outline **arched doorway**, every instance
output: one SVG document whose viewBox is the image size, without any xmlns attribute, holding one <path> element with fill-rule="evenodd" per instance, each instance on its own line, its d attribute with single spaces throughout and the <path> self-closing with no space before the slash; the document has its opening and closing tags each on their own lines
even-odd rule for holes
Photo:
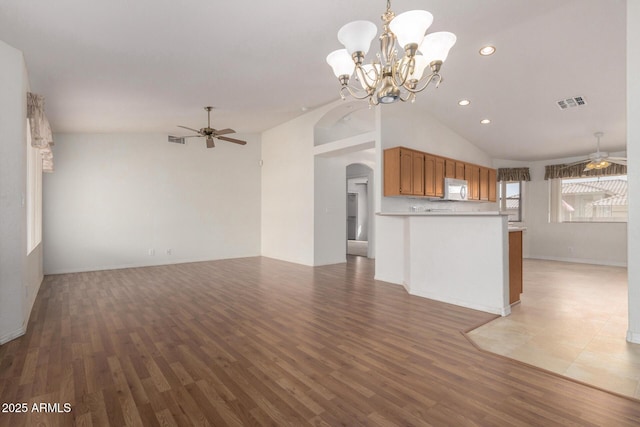
<svg viewBox="0 0 640 427">
<path fill-rule="evenodd" d="M 365 256 L 366 257 L 373 258 L 373 245 L 369 245 L 370 236 L 373 236 L 373 194 L 369 194 L 373 183 L 373 169 L 365 164 L 359 163 L 352 163 L 346 166 L 347 190 L 346 200 L 347 202 L 346 216 L 347 242 L 347 255 Z"/>
</svg>

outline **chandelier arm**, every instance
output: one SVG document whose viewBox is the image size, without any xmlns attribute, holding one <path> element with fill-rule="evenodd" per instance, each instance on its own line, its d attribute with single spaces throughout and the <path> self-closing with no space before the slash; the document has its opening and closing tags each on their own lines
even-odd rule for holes
<svg viewBox="0 0 640 427">
<path fill-rule="evenodd" d="M 369 91 L 365 92 L 363 96 L 359 94 L 359 90 L 350 86 L 346 85 L 345 85 L 341 87 L 341 95 L 344 99 L 343 91 L 346 89 L 349 94 L 354 98 L 358 100 L 362 100 L 371 97 L 371 92 Z"/>
<path fill-rule="evenodd" d="M 426 81 L 421 87 L 416 88 L 406 87 L 408 86 L 403 86 L 407 91 L 414 94 L 422 91 L 435 79 L 437 79 L 436 87 L 439 85 L 442 78 L 439 73 L 434 72 L 429 75 Z"/>
<path fill-rule="evenodd" d="M 363 82 L 369 91 L 371 91 L 375 89 L 380 78 L 380 74 L 377 69 L 374 62 L 372 69 L 373 73 L 374 71 L 375 78 L 372 79 L 373 83 L 372 86 L 367 79 L 371 79 L 368 72 L 364 70 L 364 69 L 361 65 L 356 66 L 356 73 L 361 82 Z"/>
<path fill-rule="evenodd" d="M 401 94 L 398 99 L 399 99 L 403 102 L 408 102 L 406 101 L 414 102 L 415 100 L 415 93 L 411 92 L 407 92 L 407 97 L 405 98 L 403 98 Z"/>
<path fill-rule="evenodd" d="M 404 56 L 400 61 L 396 63 L 396 66 L 392 68 L 392 74 L 394 82 L 398 87 L 405 86 L 408 78 L 412 70 L 415 66 L 415 57 L 410 57 L 407 64 L 407 58 L 408 57 Z M 400 74 L 400 81 L 398 78 L 398 74 Z"/>
</svg>

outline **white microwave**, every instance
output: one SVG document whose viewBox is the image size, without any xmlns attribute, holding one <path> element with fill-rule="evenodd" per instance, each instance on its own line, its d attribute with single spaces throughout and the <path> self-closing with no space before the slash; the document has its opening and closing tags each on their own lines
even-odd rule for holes
<svg viewBox="0 0 640 427">
<path fill-rule="evenodd" d="M 455 201 L 462 200 L 468 200 L 468 182 L 465 180 L 456 179 L 452 178 L 444 178 L 444 195 L 443 200 L 450 200 Z"/>
</svg>

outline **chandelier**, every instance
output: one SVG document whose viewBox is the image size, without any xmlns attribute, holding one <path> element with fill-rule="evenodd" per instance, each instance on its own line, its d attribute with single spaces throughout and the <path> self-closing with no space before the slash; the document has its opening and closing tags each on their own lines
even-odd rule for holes
<svg viewBox="0 0 640 427">
<path fill-rule="evenodd" d="M 369 21 L 353 21 L 343 26 L 338 32 L 338 39 L 346 48 L 334 51 L 327 56 L 327 62 L 332 68 L 341 85 L 340 92 L 342 99 L 345 99 L 345 92 L 357 99 L 368 99 L 370 105 L 389 104 L 399 100 L 415 102 L 415 94 L 424 90 L 432 81 L 437 88 L 442 80 L 440 69 L 456 39 L 455 34 L 448 32 L 436 32 L 424 35 L 433 21 L 433 14 L 423 10 L 412 10 L 397 15 L 391 10 L 390 0 L 387 0 L 387 10 L 381 17 L 383 24 L 383 32 L 379 38 L 380 51 L 371 63 L 364 65 L 364 59 L 377 32 L 377 26 Z M 354 72 L 360 87 L 350 85 L 350 79 Z M 399 58 L 396 48 L 396 41 L 402 49 L 403 55 Z M 428 67 L 430 72 L 424 73 Z"/>
</svg>

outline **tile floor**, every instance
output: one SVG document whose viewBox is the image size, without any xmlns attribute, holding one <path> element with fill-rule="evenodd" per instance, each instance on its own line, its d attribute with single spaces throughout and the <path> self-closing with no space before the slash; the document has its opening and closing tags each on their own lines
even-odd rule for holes
<svg viewBox="0 0 640 427">
<path fill-rule="evenodd" d="M 524 263 L 524 292 L 521 297 L 521 303 L 514 305 L 510 316 L 499 318 L 468 333 L 469 337 L 481 348 L 614 392 L 640 399 L 640 344 L 631 344 L 625 341 L 627 326 L 627 268 L 526 259 Z"/>
</svg>

